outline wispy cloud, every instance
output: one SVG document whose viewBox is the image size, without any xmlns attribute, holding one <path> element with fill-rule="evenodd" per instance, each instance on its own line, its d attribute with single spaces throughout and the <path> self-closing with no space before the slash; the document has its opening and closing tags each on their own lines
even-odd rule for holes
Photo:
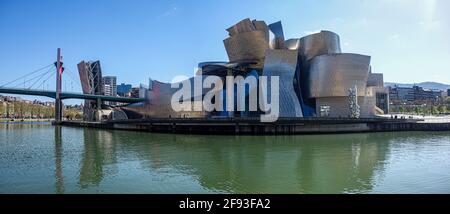
<svg viewBox="0 0 450 214">
<path fill-rule="evenodd" d="M 367 27 L 369 24 L 369 22 L 367 18 L 365 17 L 361 18 L 360 21 L 359 19 L 357 23 L 361 26 L 363 27 Z"/>
<path fill-rule="evenodd" d="M 166 9 L 162 14 L 161 13 L 159 17 L 165 17 L 170 16 L 177 12 L 178 8 L 176 3 L 174 2 L 173 2 L 169 4 L 168 9 Z"/>
<path fill-rule="evenodd" d="M 438 5 L 438 1 L 436 0 L 428 0 L 420 2 L 422 3 L 422 10 L 421 19 L 419 22 L 419 24 L 423 29 L 428 30 L 432 30 L 440 27 L 440 22 L 437 17 L 436 10 Z"/>
<path fill-rule="evenodd" d="M 397 40 L 401 37 L 400 36 L 399 34 L 393 34 L 389 36 L 388 39 L 391 40 Z"/>
</svg>

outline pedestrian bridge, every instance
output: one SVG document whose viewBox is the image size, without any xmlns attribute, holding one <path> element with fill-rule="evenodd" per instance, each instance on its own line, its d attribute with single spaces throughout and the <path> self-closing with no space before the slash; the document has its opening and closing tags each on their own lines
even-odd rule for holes
<svg viewBox="0 0 450 214">
<path fill-rule="evenodd" d="M 144 101 L 144 99 L 142 98 L 135 98 L 117 97 L 101 95 L 85 94 L 81 93 L 69 92 L 61 92 L 60 94 L 60 98 L 63 99 L 79 99 L 101 101 L 107 101 L 125 103 L 135 103 Z M 39 90 L 29 89 L 8 88 L 0 87 L 0 93 L 11 94 L 29 95 L 36 96 L 42 96 L 51 98 L 56 99 L 56 91 Z"/>
</svg>

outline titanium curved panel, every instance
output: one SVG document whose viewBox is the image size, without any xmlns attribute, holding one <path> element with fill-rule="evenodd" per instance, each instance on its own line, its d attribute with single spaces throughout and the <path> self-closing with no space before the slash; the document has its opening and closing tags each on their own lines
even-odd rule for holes
<svg viewBox="0 0 450 214">
<path fill-rule="evenodd" d="M 365 96 L 367 80 L 369 74 L 370 56 L 355 54 L 328 54 L 315 57 L 311 62 L 310 68 L 307 72 L 307 81 L 308 85 L 307 96 L 309 98 L 331 97 L 342 96 L 348 96 L 348 89 L 355 86 L 356 83 L 358 92 L 358 96 Z"/>
<path fill-rule="evenodd" d="M 252 31 L 250 32 L 246 32 L 237 34 L 224 40 L 224 43 L 230 62 L 249 61 L 247 60 L 256 61 L 262 61 L 265 55 L 265 51 L 269 48 L 269 44 L 267 40 L 266 41 L 266 36 L 265 32 L 261 31 Z"/>
<path fill-rule="evenodd" d="M 208 76 L 195 76 L 181 82 L 189 82 L 191 86 L 191 97 L 183 97 L 184 100 L 191 100 L 191 111 L 183 111 L 177 112 L 172 109 L 171 103 L 172 95 L 181 88 L 172 88 L 170 83 L 165 83 L 157 81 L 152 81 L 152 89 L 147 91 L 144 105 L 122 107 L 127 115 L 131 118 L 143 118 L 148 117 L 161 118 L 165 118 L 172 117 L 170 118 L 191 117 L 203 117 L 207 115 L 207 112 L 203 111 L 194 111 L 194 106 L 201 106 L 203 101 L 194 101 L 194 81 L 197 79 L 202 79 Z M 202 89 L 201 96 L 213 89 Z"/>
<path fill-rule="evenodd" d="M 273 49 L 284 49 L 285 45 L 284 42 L 284 35 L 282 26 L 281 21 L 279 21 L 274 23 L 273 23 L 268 26 L 271 32 L 272 32 L 274 36 L 275 37 L 270 40 L 270 48 Z"/>
<path fill-rule="evenodd" d="M 384 87 L 383 74 L 379 73 L 369 73 L 367 84 L 368 88 L 369 87 L 373 86 Z"/>
<path fill-rule="evenodd" d="M 129 119 L 127 115 L 124 111 L 119 108 L 117 108 L 112 111 L 112 120 L 124 120 Z"/>
<path fill-rule="evenodd" d="M 266 55 L 264 64 L 263 75 L 268 77 L 268 81 L 267 85 L 271 86 L 270 79 L 271 76 L 279 76 L 279 117 L 303 117 L 302 110 L 299 100 L 295 92 L 293 84 L 294 80 L 294 76 L 297 66 L 298 56 L 298 52 L 294 50 L 268 50 Z M 264 95 L 264 99 L 268 99 L 270 96 L 270 90 L 267 90 L 268 96 Z"/>
<path fill-rule="evenodd" d="M 285 48 L 289 50 L 298 50 L 300 46 L 300 39 L 290 39 L 285 41 Z"/>
<path fill-rule="evenodd" d="M 237 63 L 219 62 L 203 62 L 198 64 L 198 67 L 202 69 L 197 70 L 196 75 L 212 75 L 219 76 L 223 77 L 227 75 L 229 70 L 233 71 L 239 69 L 239 67 L 244 67 L 246 68 L 250 66 L 255 64 L 255 62 L 253 61 L 242 61 Z"/>
<path fill-rule="evenodd" d="M 255 31 L 256 29 L 256 28 L 253 22 L 248 18 L 242 20 L 241 21 L 226 30 L 228 31 L 230 36 L 234 36 L 240 33 Z"/>
<path fill-rule="evenodd" d="M 305 61 L 311 60 L 313 58 L 320 55 L 336 53 L 341 53 L 340 42 L 340 38 L 336 33 L 329 31 L 321 31 L 321 32 L 309 35 L 301 38 L 300 41 L 300 49 L 299 51 L 302 58 Z"/>
<path fill-rule="evenodd" d="M 135 117 L 141 116 L 141 118 L 150 116 L 151 117 L 165 118 L 170 116 L 174 117 L 176 112 L 173 111 L 170 104 L 171 102 L 171 97 L 175 90 L 170 87 L 170 84 L 157 81 L 152 81 L 152 90 L 149 90 L 146 94 L 145 104 L 142 106 L 134 106 L 124 107 L 125 112 L 130 116 Z"/>
<path fill-rule="evenodd" d="M 267 25 L 264 21 L 253 20 L 252 22 L 255 27 L 256 30 L 264 32 L 266 41 L 269 41 L 269 29 Z"/>
</svg>

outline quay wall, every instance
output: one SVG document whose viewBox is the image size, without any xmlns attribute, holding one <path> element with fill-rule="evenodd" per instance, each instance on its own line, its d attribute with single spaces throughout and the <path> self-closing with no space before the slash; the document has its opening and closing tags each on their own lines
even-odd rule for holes
<svg viewBox="0 0 450 214">
<path fill-rule="evenodd" d="M 119 121 L 97 122 L 69 121 L 63 121 L 55 125 L 61 125 L 82 127 L 108 129 L 125 130 L 166 133 L 201 134 L 208 134 L 231 135 L 239 134 L 248 135 L 276 135 L 299 134 L 320 134 L 343 133 L 376 132 L 415 131 L 450 131 L 450 123 L 418 123 L 417 121 L 405 120 L 398 120 L 394 121 L 388 120 L 374 120 L 356 119 L 348 120 L 344 119 L 328 120 L 313 120 L 309 119 L 297 120 L 281 120 L 274 123 L 264 123 L 254 120 L 203 120 L 181 119 L 142 119 L 140 120 L 127 120 Z"/>
</svg>

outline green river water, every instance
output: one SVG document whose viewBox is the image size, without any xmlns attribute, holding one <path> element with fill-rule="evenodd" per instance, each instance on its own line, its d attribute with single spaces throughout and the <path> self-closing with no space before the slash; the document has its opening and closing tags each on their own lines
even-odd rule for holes
<svg viewBox="0 0 450 214">
<path fill-rule="evenodd" d="M 138 132 L 103 130 L 53 126 L 48 123 L 0 123 L 0 193 L 450 193 L 450 132 L 407 132 L 325 135 L 271 136 L 230 136 L 158 134 Z"/>
</svg>

